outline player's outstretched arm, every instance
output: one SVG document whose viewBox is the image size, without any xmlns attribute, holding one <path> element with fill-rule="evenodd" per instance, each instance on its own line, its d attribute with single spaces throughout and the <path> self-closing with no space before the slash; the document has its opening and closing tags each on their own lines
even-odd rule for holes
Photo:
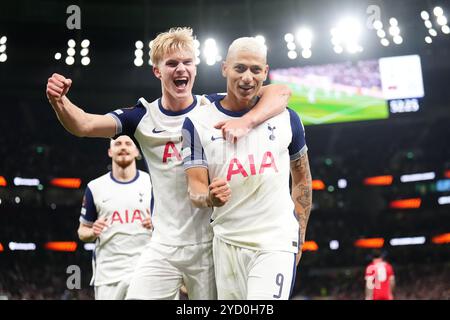
<svg viewBox="0 0 450 320">
<path fill-rule="evenodd" d="M 260 99 L 256 105 L 247 113 L 243 117 L 226 121 L 219 122 L 215 126 L 216 129 L 222 129 L 223 138 L 231 142 L 235 142 L 240 138 L 246 135 L 249 131 L 263 122 L 277 115 L 285 110 L 288 104 L 289 99 L 291 95 L 291 90 L 287 85 L 275 84 L 270 84 L 272 85 L 263 86 L 259 93 Z"/>
<path fill-rule="evenodd" d="M 116 123 L 114 119 L 107 115 L 99 115 L 87 113 L 75 105 L 67 98 L 67 94 L 72 84 L 72 80 L 68 79 L 61 75 L 54 73 L 48 80 L 46 90 L 47 98 L 55 111 L 60 122 L 68 132 L 79 137 L 113 137 L 116 133 Z"/>
<path fill-rule="evenodd" d="M 206 207 L 218 207 L 222 206 L 230 199 L 231 191 L 227 182 L 223 179 L 215 178 L 209 186 L 208 183 L 208 170 L 203 167 L 193 167 L 185 170 L 188 182 L 188 194 L 191 201 L 195 207 L 203 208 Z"/>
<path fill-rule="evenodd" d="M 303 153 L 297 160 L 291 161 L 292 189 L 292 197 L 299 222 L 299 242 L 300 240 L 299 250 L 297 258 L 297 265 L 301 256 L 301 250 L 302 246 L 305 241 L 306 230 L 312 206 L 312 181 L 307 153 Z"/>
</svg>

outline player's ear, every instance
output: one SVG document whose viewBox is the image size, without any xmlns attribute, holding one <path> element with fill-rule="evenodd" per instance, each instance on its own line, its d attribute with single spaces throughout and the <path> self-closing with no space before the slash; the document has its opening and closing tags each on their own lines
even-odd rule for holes
<svg viewBox="0 0 450 320">
<path fill-rule="evenodd" d="M 161 73 L 158 67 L 159 66 L 153 66 L 153 69 L 152 67 L 154 75 L 159 79 L 161 79 Z"/>
<path fill-rule="evenodd" d="M 269 66 L 270 65 L 266 64 L 264 70 L 264 81 L 268 80 L 267 79 L 268 74 L 269 70 Z"/>
<path fill-rule="evenodd" d="M 226 61 L 223 61 L 222 64 L 222 74 L 224 78 L 226 78 L 226 74 L 227 66 Z"/>
<path fill-rule="evenodd" d="M 108 150 L 108 155 L 111 159 L 112 157 L 112 151 L 110 147 Z"/>
</svg>

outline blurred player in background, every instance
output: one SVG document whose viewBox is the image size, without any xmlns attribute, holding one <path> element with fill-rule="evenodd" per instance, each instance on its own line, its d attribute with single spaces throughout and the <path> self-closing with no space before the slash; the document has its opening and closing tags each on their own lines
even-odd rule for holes
<svg viewBox="0 0 450 320">
<path fill-rule="evenodd" d="M 298 114 L 289 109 L 263 122 L 233 146 L 221 139 L 220 131 L 213 127 L 214 123 L 240 117 L 251 110 L 257 100 L 257 95 L 268 74 L 265 47 L 254 38 L 239 38 L 231 44 L 221 72 L 227 80 L 227 96 L 204 107 L 206 111 L 189 114 L 183 125 L 183 148 L 184 164 L 188 180 L 189 194 L 193 204 L 199 207 L 213 207 L 212 224 L 214 232 L 213 250 L 218 294 L 219 299 L 257 300 L 288 299 L 294 283 L 296 266 L 300 257 L 301 249 L 311 208 L 312 185 L 303 126 Z M 289 191 L 289 173 L 293 176 L 292 197 Z"/>
<path fill-rule="evenodd" d="M 112 161 L 112 171 L 88 183 L 83 200 L 78 233 L 80 240 L 87 242 L 95 242 L 95 249 L 93 253 L 93 276 L 91 282 L 95 287 L 95 300 L 116 300 L 125 298 L 130 279 L 138 259 L 145 247 L 150 242 L 152 226 L 150 216 L 151 186 L 149 174 L 136 169 L 136 159 L 139 155 L 139 151 L 130 137 L 122 135 L 110 142 L 108 154 Z"/>
<path fill-rule="evenodd" d="M 162 97 L 150 103 L 141 98 L 135 107 L 120 109 L 105 115 L 88 114 L 70 102 L 66 95 L 71 85 L 71 80 L 55 73 L 47 82 L 47 95 L 60 121 L 68 131 L 78 136 L 99 137 L 110 137 L 120 134 L 127 134 L 136 138 L 144 155 L 149 168 L 154 194 L 154 206 L 152 210 L 153 234 L 151 243 L 142 255 L 127 293 L 128 299 L 174 299 L 178 296 L 180 287 L 184 281 L 190 299 L 215 299 L 217 295 L 215 285 L 212 252 L 212 230 L 210 224 L 211 208 L 201 209 L 192 206 L 188 196 L 186 180 L 182 165 L 181 148 L 181 128 L 186 115 L 202 107 L 202 103 L 208 102 L 216 96 L 198 96 L 191 94 L 196 74 L 194 39 L 190 28 L 175 28 L 161 34 L 153 41 L 151 53 L 154 75 L 161 80 Z M 221 130 L 224 137 L 233 142 L 266 119 L 284 110 L 291 92 L 286 86 L 272 85 L 261 90 L 261 100 L 245 117 L 215 124 Z"/>
<path fill-rule="evenodd" d="M 371 263 L 366 267 L 365 274 L 365 300 L 393 300 L 394 298 L 393 294 L 395 287 L 395 278 L 393 269 L 391 265 L 386 261 L 383 258 L 382 252 L 379 250 L 375 250 L 373 254 L 373 259 Z"/>
</svg>

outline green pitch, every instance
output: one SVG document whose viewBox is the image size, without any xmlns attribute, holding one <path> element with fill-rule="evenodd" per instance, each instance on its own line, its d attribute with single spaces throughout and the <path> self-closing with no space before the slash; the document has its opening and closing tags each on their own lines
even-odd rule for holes
<svg viewBox="0 0 450 320">
<path fill-rule="evenodd" d="M 328 92 L 318 89 L 312 94 L 308 88 L 302 87 L 295 87 L 291 85 L 292 96 L 289 102 L 289 107 L 299 113 L 304 125 L 333 123 L 340 122 L 344 122 L 379 119 L 387 119 L 389 114 L 386 100 L 374 97 L 366 96 L 355 94 L 354 95 L 332 90 Z"/>
</svg>

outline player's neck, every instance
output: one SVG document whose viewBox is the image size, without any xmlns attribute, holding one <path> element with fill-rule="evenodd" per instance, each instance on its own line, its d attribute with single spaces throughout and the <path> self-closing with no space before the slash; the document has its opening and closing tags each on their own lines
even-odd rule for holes
<svg viewBox="0 0 450 320">
<path fill-rule="evenodd" d="M 235 112 L 245 111 L 250 109 L 256 104 L 257 96 L 254 96 L 252 99 L 248 100 L 240 100 L 233 94 L 229 92 L 228 92 L 225 98 L 220 102 L 223 108 Z"/>
<path fill-rule="evenodd" d="M 137 171 L 136 165 L 134 163 L 125 167 L 120 167 L 117 163 L 113 162 L 112 165 L 112 174 L 114 178 L 115 179 L 120 182 L 128 182 L 132 180 L 136 177 Z"/>
<path fill-rule="evenodd" d="M 163 94 L 161 101 L 162 106 L 164 109 L 176 112 L 183 110 L 191 106 L 194 101 L 194 98 L 192 94 L 182 99 L 170 96 L 169 94 Z"/>
</svg>

